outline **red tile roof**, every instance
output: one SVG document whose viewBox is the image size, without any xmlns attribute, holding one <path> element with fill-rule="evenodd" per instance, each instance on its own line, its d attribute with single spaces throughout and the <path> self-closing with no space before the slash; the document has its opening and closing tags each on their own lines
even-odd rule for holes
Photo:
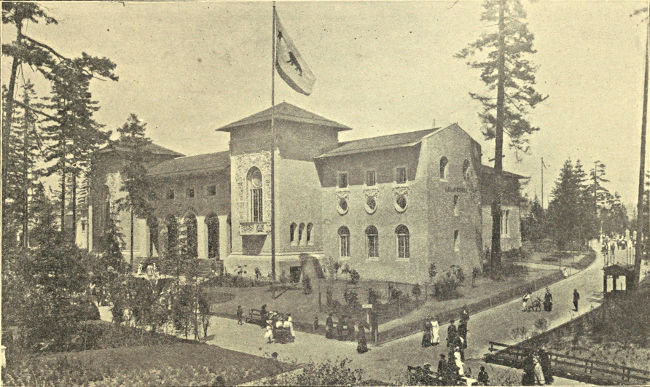
<svg viewBox="0 0 650 387">
<path fill-rule="evenodd" d="M 367 152 L 385 149 L 389 149 L 415 145 L 421 141 L 423 137 L 440 129 L 440 128 L 429 129 L 410 132 L 367 138 L 339 143 L 338 147 L 319 156 L 316 158 L 324 158 L 345 155 L 349 154 Z"/>
</svg>

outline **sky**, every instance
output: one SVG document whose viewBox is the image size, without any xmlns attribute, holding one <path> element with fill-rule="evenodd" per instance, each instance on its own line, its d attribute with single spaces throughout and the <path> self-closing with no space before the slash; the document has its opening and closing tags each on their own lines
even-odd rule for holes
<svg viewBox="0 0 650 387">
<path fill-rule="evenodd" d="M 95 118 L 111 130 L 120 126 L 132 112 L 148 123 L 148 134 L 154 142 L 188 155 L 228 150 L 228 135 L 215 129 L 271 106 L 271 78 L 272 10 L 270 2 L 48 2 L 41 5 L 60 22 L 56 25 L 27 25 L 27 34 L 56 48 L 65 55 L 76 56 L 83 52 L 112 59 L 117 65 L 118 82 L 94 81 L 91 91 L 101 107 Z M 484 164 L 494 156 L 494 141 L 484 141 L 478 116 L 479 106 L 467 93 L 482 90 L 479 74 L 453 55 L 479 36 L 497 28 L 480 23 L 481 1 L 453 1 L 383 2 L 277 2 L 277 10 L 283 24 L 317 79 L 311 96 L 299 95 L 276 76 L 276 103 L 285 101 L 354 128 L 340 135 L 342 141 L 449 125 L 456 122 L 482 145 Z M 587 169 L 598 159 L 606 165 L 609 191 L 618 191 L 628 207 L 635 206 L 638 184 L 645 26 L 639 17 L 629 17 L 634 10 L 646 6 L 645 1 L 523 1 L 535 40 L 538 90 L 550 97 L 533 111 L 529 120 L 541 129 L 530 137 L 531 150 L 518 161 L 514 153 L 506 148 L 503 168 L 532 178 L 524 190 L 530 198 L 541 195 L 541 157 L 548 166 L 544 173 L 544 197 L 546 202 L 565 159 L 580 159 Z M 43 96 L 49 89 L 40 76 L 25 67 L 25 76 L 34 82 Z M 10 66 L 8 59 L 2 56 L 2 83 L 6 84 Z M 15 30 L 2 26 L 3 43 L 15 38 Z"/>
</svg>

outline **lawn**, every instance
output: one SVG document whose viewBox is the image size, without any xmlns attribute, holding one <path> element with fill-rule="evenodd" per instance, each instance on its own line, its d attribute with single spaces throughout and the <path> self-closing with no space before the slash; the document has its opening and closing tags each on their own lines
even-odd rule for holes
<svg viewBox="0 0 650 387">
<path fill-rule="evenodd" d="M 3 376 L 6 385 L 83 385 L 93 381 L 95 386 L 125 385 L 166 385 L 170 386 L 187 385 L 218 385 L 222 381 L 227 385 L 239 384 L 278 374 L 295 368 L 295 366 L 268 359 L 233 351 L 210 345 L 195 343 L 176 343 L 159 345 L 113 348 L 75 352 L 61 353 L 30 357 L 18 362 L 10 362 L 9 367 Z"/>
<path fill-rule="evenodd" d="M 380 294 L 382 302 L 387 303 L 388 283 L 376 281 L 360 281 L 356 287 L 341 279 L 332 283 L 328 280 L 321 280 L 321 311 L 318 304 L 319 285 L 316 279 L 312 284 L 313 290 L 312 294 L 305 295 L 299 286 L 293 290 L 289 290 L 274 300 L 269 286 L 240 288 L 234 287 L 211 287 L 206 290 L 212 302 L 211 312 L 221 316 L 232 317 L 236 315 L 237 306 L 241 305 L 246 314 L 250 308 L 259 309 L 263 304 L 267 304 L 267 310 L 277 310 L 284 313 L 291 313 L 297 328 L 310 331 L 315 316 L 318 316 L 321 328 L 327 317 L 328 308 L 326 304 L 326 286 L 333 286 L 333 298 L 341 304 L 345 304 L 343 296 L 345 289 L 353 289 L 357 292 L 359 304 L 368 303 L 368 289 L 372 288 Z M 551 274 L 551 270 L 529 269 L 527 274 L 511 277 L 504 281 L 496 281 L 481 277 L 476 280 L 475 287 L 471 287 L 471 279 L 466 279 L 464 285 L 458 289 L 463 297 L 442 301 L 429 297 L 424 301 L 424 288 L 418 303 L 419 308 L 415 308 L 416 302 L 411 293 L 412 285 L 400 284 L 396 285 L 403 293 L 410 296 L 410 300 L 401 304 L 399 315 L 396 306 L 380 314 L 380 331 L 384 331 L 406 323 L 420 321 L 426 317 L 431 316 L 477 302 Z M 361 313 L 355 317 L 364 318 Z"/>
</svg>

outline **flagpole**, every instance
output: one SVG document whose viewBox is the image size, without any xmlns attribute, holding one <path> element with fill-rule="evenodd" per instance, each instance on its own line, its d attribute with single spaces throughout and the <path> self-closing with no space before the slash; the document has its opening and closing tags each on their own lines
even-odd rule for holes
<svg viewBox="0 0 650 387">
<path fill-rule="evenodd" d="M 643 203 L 645 187 L 644 181 L 645 175 L 645 157 L 646 137 L 647 117 L 649 65 L 649 59 L 648 46 L 650 43 L 650 1 L 648 4 L 648 17 L 646 29 L 646 42 L 644 63 L 645 67 L 644 80 L 644 88 L 642 112 L 642 126 L 641 135 L 640 158 L 639 184 L 638 189 L 637 216 L 637 234 L 635 250 L 634 277 L 634 285 L 636 289 L 640 281 L 640 270 L 642 255 L 646 247 L 644 241 L 647 235 L 643 235 L 644 225 L 644 208 Z"/>
<path fill-rule="evenodd" d="M 272 280 L 276 281 L 276 259 L 275 255 L 276 251 L 275 240 L 275 168 L 274 161 L 275 143 L 274 120 L 275 92 L 275 72 L 276 50 L 276 2 L 273 0 L 272 35 L 272 67 L 271 90 L 271 126 L 270 130 L 271 134 L 271 213 L 271 268 Z"/>
</svg>

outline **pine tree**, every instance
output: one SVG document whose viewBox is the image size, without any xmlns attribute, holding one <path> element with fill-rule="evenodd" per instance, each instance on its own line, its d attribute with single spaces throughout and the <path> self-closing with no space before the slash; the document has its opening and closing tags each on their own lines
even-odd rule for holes
<svg viewBox="0 0 650 387">
<path fill-rule="evenodd" d="M 146 137 L 146 123 L 142 122 L 136 115 L 132 113 L 123 126 L 116 130 L 120 135 L 119 142 L 122 147 L 126 148 L 126 162 L 121 172 L 123 184 L 120 191 L 127 192 L 126 196 L 118 201 L 118 208 L 122 211 L 130 211 L 130 264 L 133 265 L 134 237 L 134 216 L 149 219 L 152 213 L 152 207 L 148 200 L 152 189 L 150 181 L 147 177 L 145 150 L 147 145 L 151 144 L 151 140 Z"/>
<path fill-rule="evenodd" d="M 495 32 L 483 33 L 478 39 L 456 54 L 456 58 L 467 59 L 468 66 L 481 71 L 481 79 L 491 94 L 496 88 L 496 99 L 493 95 L 474 93 L 469 95 L 483 106 L 479 116 L 484 125 L 483 133 L 487 139 L 495 139 L 496 194 L 491 210 L 493 222 L 492 233 L 492 265 L 498 267 L 500 263 L 501 207 L 502 185 L 503 132 L 507 133 L 510 139 L 510 146 L 518 155 L 520 151 L 527 152 L 529 148 L 527 136 L 540 129 L 531 125 L 526 117 L 529 111 L 547 98 L 535 90 L 535 73 L 537 68 L 528 58 L 536 52 L 533 48 L 534 35 L 530 32 L 525 21 L 526 15 L 520 0 L 485 0 L 483 4 L 484 10 L 480 20 L 490 27 L 496 25 L 499 29 Z"/>
<path fill-rule="evenodd" d="M 547 220 L 549 224 L 551 235 L 561 250 L 568 246 L 570 242 L 578 239 L 578 234 L 580 214 L 581 191 L 577 183 L 578 181 L 574 175 L 575 170 L 571 160 L 567 160 L 560 171 L 560 175 L 551 193 L 552 199 L 549 204 Z"/>
</svg>

